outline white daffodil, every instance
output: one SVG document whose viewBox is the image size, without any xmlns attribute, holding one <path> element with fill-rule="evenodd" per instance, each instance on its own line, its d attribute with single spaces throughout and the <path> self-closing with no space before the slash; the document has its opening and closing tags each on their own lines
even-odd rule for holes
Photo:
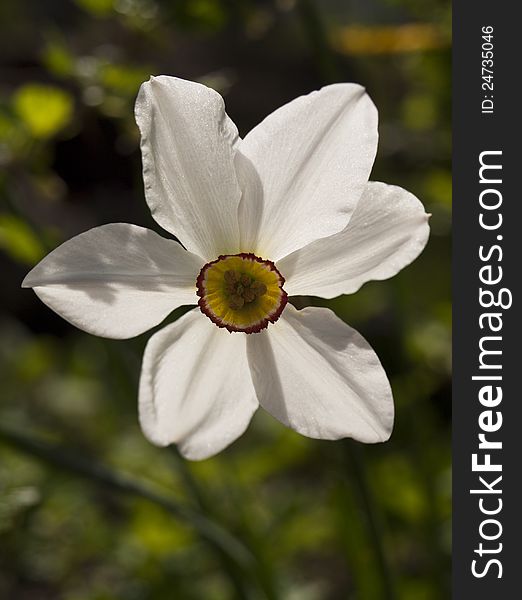
<svg viewBox="0 0 522 600">
<path fill-rule="evenodd" d="M 287 300 L 292 295 L 313 295 L 328 298 L 355 292 L 367 281 L 389 278 L 417 257 L 428 240 L 428 218 L 419 200 L 401 188 L 368 181 L 377 146 L 377 110 L 362 87 L 352 84 L 331 85 L 297 99 L 276 110 L 241 140 L 219 94 L 200 84 L 161 75 L 143 84 L 136 103 L 136 118 L 140 129 L 146 199 L 156 221 L 181 242 L 166 239 L 139 226 L 119 223 L 94 228 L 61 245 L 38 264 L 24 280 L 49 307 L 76 326 L 92 334 L 110 338 L 131 338 L 160 323 L 175 307 L 198 303 L 197 307 L 151 336 L 144 354 L 139 393 L 140 423 L 147 438 L 157 445 L 177 444 L 188 459 L 202 459 L 217 453 L 243 433 L 259 404 L 284 424 L 309 437 L 327 439 L 351 437 L 366 443 L 385 441 L 391 434 L 394 414 L 392 394 L 386 374 L 369 343 L 328 309 L 312 307 L 297 311 Z"/>
</svg>

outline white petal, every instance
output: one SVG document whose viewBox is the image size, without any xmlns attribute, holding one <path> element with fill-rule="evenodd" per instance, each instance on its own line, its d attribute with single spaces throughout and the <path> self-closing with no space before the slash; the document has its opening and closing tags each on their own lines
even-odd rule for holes
<svg viewBox="0 0 522 600">
<path fill-rule="evenodd" d="M 371 181 L 362 196 L 348 225 L 342 232 L 314 242 L 286 257 L 278 263 L 278 268 L 286 279 L 285 289 L 289 295 L 312 295 L 330 298 L 355 292 L 367 281 L 386 279 L 393 276 L 417 257 L 426 245 L 429 234 L 428 217 L 420 201 L 414 196 L 402 188 Z"/>
<path fill-rule="evenodd" d="M 165 239 L 150 230 L 133 225 L 120 223 L 101 226 L 81 234 L 64 243 L 48 255 L 28 274 L 23 283 L 22 287 L 32 287 L 42 301 L 64 318 L 76 326 L 92 334 L 112 338 L 127 338 L 135 336 L 160 323 L 172 310 L 181 305 L 197 303 L 195 281 L 204 261 L 199 257 L 184 250 L 178 242 Z"/>
<path fill-rule="evenodd" d="M 264 332 L 249 336 L 247 345 L 249 362 L 255 387 L 260 404 L 282 423 L 308 437 L 324 439 L 336 439 L 347 437 L 369 443 L 387 440 L 392 432 L 394 411 L 391 389 L 386 375 L 375 353 L 361 335 L 337 318 L 333 312 L 324 308 L 311 307 L 298 311 L 292 305 L 288 305 L 279 321 Z"/>
<path fill-rule="evenodd" d="M 336 233 L 345 227 L 368 180 L 377 147 L 377 111 L 363 88 L 354 84 L 335 84 L 297 99 L 276 110 L 239 142 L 236 157 L 236 169 L 243 193 L 240 209 L 241 249 L 246 252 L 251 251 L 272 260 L 277 260 L 314 240 Z"/>
<path fill-rule="evenodd" d="M 223 100 L 217 92 L 201 84 L 167 76 L 153 77 L 141 86 L 135 107 L 136 120 L 141 132 L 141 144 L 146 198 L 153 216 L 160 225 L 177 236 L 187 249 L 211 261 L 221 254 L 238 252 L 239 236 L 237 213 L 240 195 L 233 164 L 233 148 L 238 136 L 237 128 L 226 114 Z"/>
<path fill-rule="evenodd" d="M 175 322 L 155 334 L 149 341 L 144 354 L 139 393 L 141 427 L 150 441 L 161 446 L 176 443 L 184 456 L 192 460 L 200 460 L 216 454 L 232 442 L 244 432 L 258 406 L 246 357 L 245 334 L 230 333 L 215 326 L 195 308 Z"/>
</svg>

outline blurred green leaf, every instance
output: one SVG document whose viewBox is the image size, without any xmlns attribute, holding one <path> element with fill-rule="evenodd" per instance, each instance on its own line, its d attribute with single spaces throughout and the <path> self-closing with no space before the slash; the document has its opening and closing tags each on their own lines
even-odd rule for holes
<svg viewBox="0 0 522 600">
<path fill-rule="evenodd" d="M 156 555 L 167 554 L 171 553 L 181 547 L 194 542 L 193 537 L 187 527 L 172 521 L 164 512 L 157 508 L 145 506 L 141 503 L 137 503 L 133 515 L 133 519 L 130 527 L 129 538 L 133 539 L 134 543 L 144 545 L 148 551 Z"/>
<path fill-rule="evenodd" d="M 114 91 L 127 95 L 131 95 L 134 97 L 137 93 L 140 85 L 150 77 L 151 71 L 148 69 L 138 67 L 113 64 L 108 63 L 101 68 L 101 83 L 108 88 Z"/>
<path fill-rule="evenodd" d="M 3 489 L 2 498 L 0 505 L 0 533 L 15 525 L 15 519 L 20 515 L 40 502 L 40 494 L 38 490 L 35 486 L 25 486 L 21 487 L 14 487 L 11 489 Z"/>
<path fill-rule="evenodd" d="M 22 344 L 20 339 L 10 340 L 9 349 L 12 351 L 14 345 L 16 345 L 17 359 L 10 367 L 9 380 L 12 376 L 18 386 L 25 385 L 33 385 L 46 375 L 51 372 L 56 357 L 57 349 L 50 338 L 43 337 L 25 340 Z"/>
<path fill-rule="evenodd" d="M 49 42 L 43 50 L 42 57 L 45 65 L 51 72 L 59 76 L 68 76 L 72 74 L 74 70 L 74 58 L 69 51 L 66 45 L 57 40 L 54 40 Z"/>
<path fill-rule="evenodd" d="M 434 169 L 426 175 L 425 182 L 425 187 L 426 193 L 431 200 L 443 204 L 447 207 L 451 207 L 452 197 L 452 180 L 450 171 L 439 169 Z"/>
<path fill-rule="evenodd" d="M 5 110 L 0 110 L 0 164 L 7 164 L 15 158 L 24 154 L 24 150 L 30 142 L 30 137 L 20 120 L 12 112 Z"/>
<path fill-rule="evenodd" d="M 105 16 L 109 14 L 112 10 L 113 6 L 113 0 L 75 0 L 76 4 L 93 15 L 96 16 Z"/>
<path fill-rule="evenodd" d="M 437 115 L 436 99 L 429 93 L 422 94 L 410 95 L 405 98 L 403 105 L 403 119 L 407 127 L 416 130 L 428 130 L 432 128 L 436 125 Z"/>
<path fill-rule="evenodd" d="M 415 357 L 417 362 L 421 359 L 426 361 L 431 368 L 443 371 L 449 374 L 451 371 L 451 331 L 448 326 L 438 319 L 431 319 L 424 321 L 414 328 L 406 340 L 406 345 L 409 352 Z"/>
<path fill-rule="evenodd" d="M 36 138 L 47 138 L 52 136 L 62 129 L 70 122 L 73 112 L 73 99 L 69 93 L 57 87 L 41 84 L 31 83 L 23 86 L 16 91 L 13 98 L 13 106 L 15 111 L 32 135 Z"/>
<path fill-rule="evenodd" d="M 213 0 L 191 0 L 188 4 L 188 14 L 194 19 L 216 29 L 222 26 L 225 23 L 226 15 L 219 1 Z"/>
<path fill-rule="evenodd" d="M 223 3 L 218 0 L 181 0 L 173 5 L 177 23 L 187 29 L 193 29 L 210 32 L 217 31 L 223 28 L 227 21 L 228 15 Z M 237 8 L 240 8 L 241 3 L 237 3 Z"/>
<path fill-rule="evenodd" d="M 372 481 L 376 496 L 381 498 L 384 506 L 389 510 L 406 521 L 410 520 L 417 523 L 426 515 L 426 502 L 416 473 L 412 465 L 405 456 L 397 454 L 391 454 L 382 459 L 379 464 L 373 465 L 372 472 L 374 476 Z"/>
<path fill-rule="evenodd" d="M 17 130 L 17 125 L 15 121 L 12 116 L 4 112 L 0 112 L 0 141 L 9 143 L 13 140 L 16 134 Z"/>
<path fill-rule="evenodd" d="M 14 215 L 0 214 L 0 247 L 4 249 L 13 259 L 32 266 L 42 258 L 45 253 L 45 249 L 35 233 L 27 223 Z"/>
</svg>

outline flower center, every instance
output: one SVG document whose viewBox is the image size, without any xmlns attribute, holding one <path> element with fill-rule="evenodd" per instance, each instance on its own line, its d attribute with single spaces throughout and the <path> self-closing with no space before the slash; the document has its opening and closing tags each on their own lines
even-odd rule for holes
<svg viewBox="0 0 522 600">
<path fill-rule="evenodd" d="M 284 279 L 275 266 L 273 262 L 261 259 L 253 254 L 242 253 L 240 254 L 219 256 L 217 260 L 207 263 L 201 270 L 196 282 L 197 294 L 200 298 L 198 304 L 202 312 L 207 316 L 219 327 L 225 328 L 231 332 L 257 333 L 278 319 L 287 302 L 287 294 L 283 289 Z"/>
</svg>

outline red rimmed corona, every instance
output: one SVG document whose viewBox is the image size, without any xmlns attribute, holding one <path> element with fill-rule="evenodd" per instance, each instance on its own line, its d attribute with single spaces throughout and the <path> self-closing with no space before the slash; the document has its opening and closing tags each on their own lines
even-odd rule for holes
<svg viewBox="0 0 522 600">
<path fill-rule="evenodd" d="M 269 323 L 277 321 L 287 303 L 287 295 L 283 288 L 285 280 L 272 261 L 262 259 L 251 253 L 242 253 L 233 255 L 221 255 L 215 260 L 208 263 L 201 269 L 196 283 L 200 309 L 216 325 L 231 332 L 256 333 L 268 327 Z"/>
</svg>

